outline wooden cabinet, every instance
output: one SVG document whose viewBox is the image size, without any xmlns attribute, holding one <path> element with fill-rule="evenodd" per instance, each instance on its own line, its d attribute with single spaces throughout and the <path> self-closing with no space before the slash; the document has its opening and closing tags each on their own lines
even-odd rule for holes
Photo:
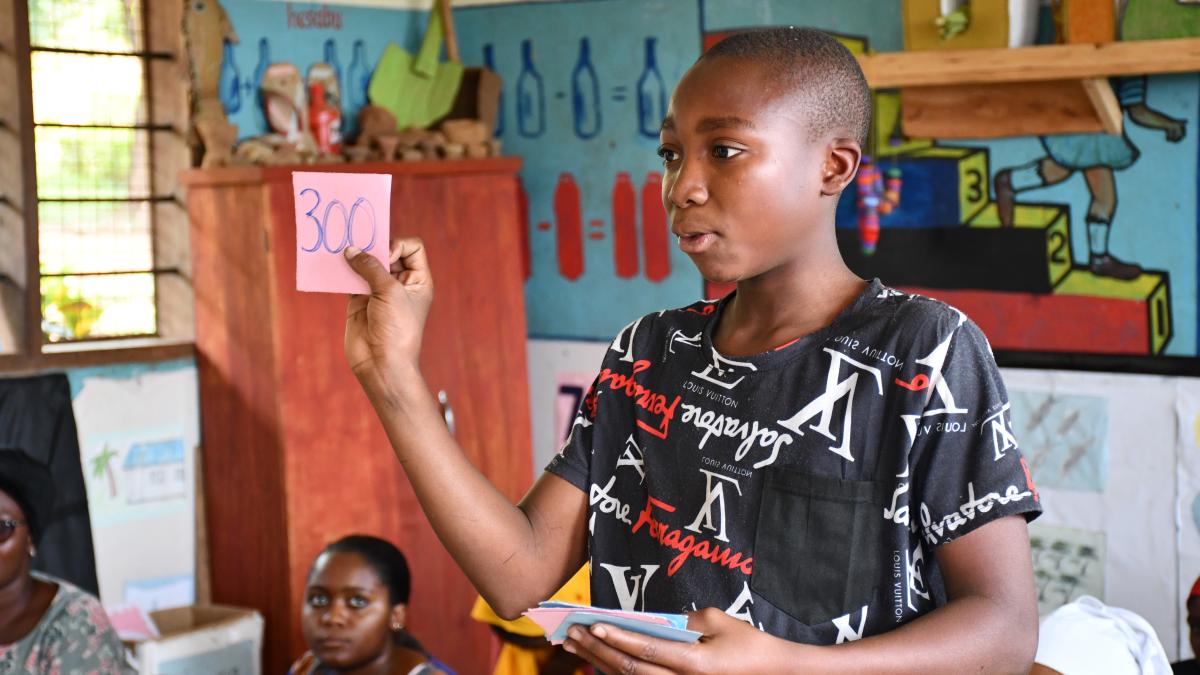
<svg viewBox="0 0 1200 675">
<path fill-rule="evenodd" d="M 301 167 L 234 168 L 184 172 L 192 243 L 207 526 L 213 601 L 256 608 L 266 617 L 265 673 L 281 673 L 305 648 L 298 626 L 304 583 L 312 558 L 325 543 L 349 533 L 376 534 L 397 543 L 409 559 L 414 579 L 408 625 L 430 650 L 461 673 L 488 673 L 489 632 L 467 616 L 476 593 L 433 534 L 393 454 L 380 424 L 344 360 L 342 345 L 347 296 L 295 291 L 296 238 L 291 170 L 392 173 L 391 236 L 417 235 L 425 239 L 437 289 L 423 344 L 422 369 L 434 393 L 444 392 L 454 414 L 457 438 L 472 461 L 510 498 L 517 500 L 532 482 L 521 243 L 515 158 Z"/>
</svg>

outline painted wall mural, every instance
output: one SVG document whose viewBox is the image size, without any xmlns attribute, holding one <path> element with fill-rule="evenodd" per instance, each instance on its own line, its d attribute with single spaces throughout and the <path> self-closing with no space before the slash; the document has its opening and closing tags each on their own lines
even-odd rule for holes
<svg viewBox="0 0 1200 675">
<path fill-rule="evenodd" d="M 237 44 L 225 42 L 220 82 L 220 96 L 230 122 L 238 126 L 238 138 L 243 139 L 268 133 L 268 128 L 258 87 L 268 66 L 278 62 L 290 62 L 306 75 L 315 64 L 329 64 L 340 100 L 344 130 L 353 131 L 358 112 L 367 102 L 366 90 L 375 66 L 389 41 L 411 50 L 416 48 L 429 12 L 405 11 L 379 8 L 261 0 L 223 0 L 222 4 L 239 37 Z"/>
<path fill-rule="evenodd" d="M 881 172 L 896 169 L 904 177 L 900 206 L 880 218 L 881 231 L 875 252 L 867 256 L 859 240 L 856 198 L 848 193 L 840 202 L 837 221 L 844 258 L 856 272 L 954 303 L 980 323 L 997 350 L 1184 357 L 1197 355 L 1197 121 L 1200 104 L 1200 75 L 1128 77 L 1113 81 L 1126 114 L 1125 135 L 1094 134 L 960 141 L 906 138 L 899 127 L 898 97 L 888 91 L 878 95 L 872 153 Z M 808 25 L 835 32 L 853 50 L 898 50 L 903 44 L 898 2 L 880 0 L 856 2 L 691 0 L 597 0 L 461 8 L 456 15 L 465 60 L 492 63 L 505 80 L 504 114 L 517 121 L 499 129 L 507 152 L 523 156 L 529 237 L 527 299 L 531 337 L 608 340 L 632 317 L 722 291 L 706 287 L 689 261 L 675 247 L 660 203 L 661 167 L 654 155 L 657 122 L 672 87 L 703 48 L 733 29 L 773 25 Z M 1146 8 L 1140 6 L 1128 16 L 1145 27 Z"/>
<path fill-rule="evenodd" d="M 524 158 L 523 185 L 528 201 L 529 280 L 527 287 L 527 310 L 531 334 L 606 340 L 633 315 L 680 304 L 701 294 L 700 280 L 688 259 L 675 247 L 661 202 L 661 163 L 655 152 L 670 89 L 699 54 L 700 5 L 696 1 L 650 0 L 617 0 L 609 2 L 539 3 L 457 9 L 456 24 L 464 61 L 491 64 L 505 80 L 497 131 L 507 153 Z"/>
<path fill-rule="evenodd" d="M 157 363 L 81 368 L 69 372 L 94 540 L 100 599 L 107 605 L 136 604 L 147 610 L 189 604 L 196 600 L 195 510 L 196 456 L 200 443 L 196 372 L 192 358 Z"/>
</svg>

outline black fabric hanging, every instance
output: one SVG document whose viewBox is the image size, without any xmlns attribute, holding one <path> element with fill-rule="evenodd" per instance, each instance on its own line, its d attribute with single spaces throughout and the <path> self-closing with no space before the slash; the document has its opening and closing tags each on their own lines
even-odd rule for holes
<svg viewBox="0 0 1200 675">
<path fill-rule="evenodd" d="M 62 373 L 0 380 L 0 445 L 20 449 L 48 467 L 54 479 L 56 495 L 54 507 L 44 527 L 44 531 L 33 565 L 35 569 L 68 581 L 98 596 L 98 586 L 86 491 L 68 378 Z"/>
</svg>

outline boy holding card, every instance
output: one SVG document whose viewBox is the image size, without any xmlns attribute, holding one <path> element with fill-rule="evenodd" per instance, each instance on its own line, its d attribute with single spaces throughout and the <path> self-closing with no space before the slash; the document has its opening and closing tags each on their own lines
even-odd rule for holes
<svg viewBox="0 0 1200 675">
<path fill-rule="evenodd" d="M 677 85 L 662 131 L 663 200 L 680 245 L 707 280 L 738 283 L 729 298 L 644 316 L 615 338 L 562 451 L 518 506 L 513 506 L 472 467 L 450 437 L 417 367 L 422 327 L 432 299 L 432 281 L 420 241 L 398 240 L 392 252 L 392 275 L 369 256 L 346 255 L 373 291 L 350 301 L 345 347 L 348 360 L 376 409 L 434 529 L 485 598 L 502 615 L 513 616 L 554 592 L 586 559 L 592 562 L 592 602 L 599 607 L 690 614 L 688 627 L 705 635 L 697 645 L 671 642 L 604 625 L 571 628 L 565 646 L 607 672 L 1028 672 L 1036 647 L 1037 613 L 1026 524 L 1041 508 L 1011 430 L 1005 390 L 983 334 L 961 313 L 941 303 L 859 279 L 844 265 L 836 244 L 834 216 L 839 195 L 854 179 L 870 119 L 870 94 L 854 56 L 820 31 L 788 28 L 743 33 L 724 40 L 700 58 Z"/>
</svg>

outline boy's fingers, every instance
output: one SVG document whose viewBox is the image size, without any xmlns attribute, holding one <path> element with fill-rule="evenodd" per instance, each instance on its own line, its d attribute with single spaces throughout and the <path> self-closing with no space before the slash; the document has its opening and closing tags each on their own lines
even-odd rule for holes
<svg viewBox="0 0 1200 675">
<path fill-rule="evenodd" d="M 657 665 L 643 662 L 638 660 L 632 656 L 616 650 L 593 637 L 586 647 L 581 640 L 568 639 L 564 644 L 564 649 L 591 664 L 599 672 L 615 675 L 673 675 L 673 671 L 669 670 Z"/>
<path fill-rule="evenodd" d="M 348 245 L 344 251 L 344 255 L 352 270 L 365 280 L 371 288 L 372 294 L 380 294 L 387 290 L 395 281 L 379 261 L 369 254 L 365 254 L 359 249 Z"/>
<path fill-rule="evenodd" d="M 598 624 L 587 630 L 580 626 L 578 632 L 572 629 L 576 642 L 601 659 L 617 667 L 621 673 L 635 672 L 641 675 L 675 672 L 684 668 L 689 661 L 687 645 L 671 641 L 658 639 L 606 625 Z"/>
<path fill-rule="evenodd" d="M 402 260 L 404 269 L 421 270 L 427 270 L 428 268 L 423 241 L 415 236 L 392 239 L 389 261 L 393 265 Z"/>
<path fill-rule="evenodd" d="M 431 280 L 424 244 L 421 239 L 414 237 L 398 238 L 393 240 L 390 255 L 390 268 L 392 272 L 398 274 L 400 279 L 405 285 L 421 284 L 429 284 Z"/>
</svg>

